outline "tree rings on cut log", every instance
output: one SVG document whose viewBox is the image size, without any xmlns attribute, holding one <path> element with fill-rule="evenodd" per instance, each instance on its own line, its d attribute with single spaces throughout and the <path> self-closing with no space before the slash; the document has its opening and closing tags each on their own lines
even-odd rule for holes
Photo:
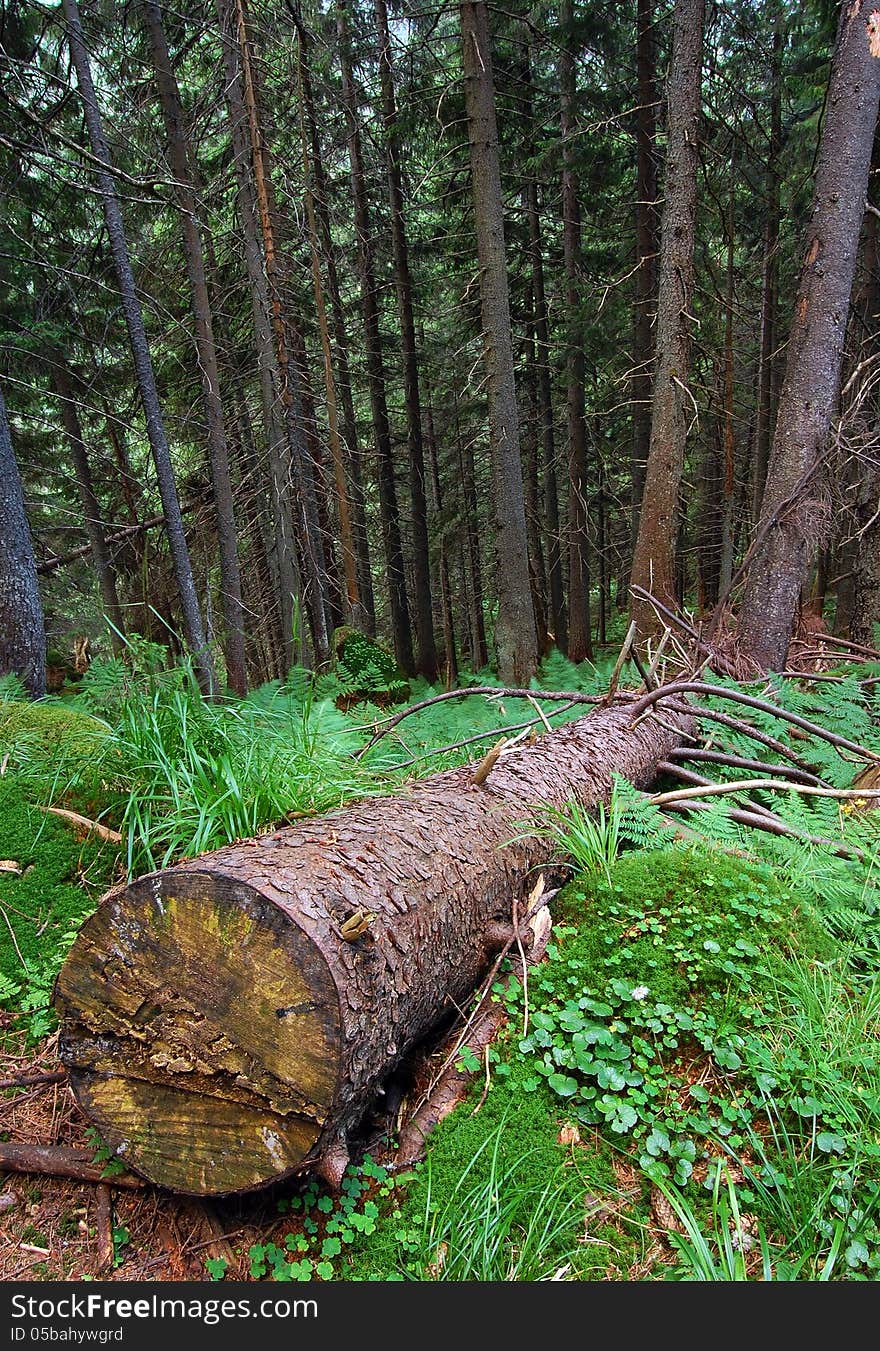
<svg viewBox="0 0 880 1351">
<path fill-rule="evenodd" d="M 320 951 L 288 914 L 247 884 L 212 873 L 171 871 L 146 878 L 108 898 L 77 936 L 75 959 L 64 965 L 56 985 L 56 1002 L 62 1018 L 63 1055 L 77 1099 L 117 1156 L 156 1182 L 178 1191 L 214 1194 L 259 1186 L 296 1168 L 317 1140 L 336 1091 L 339 1067 L 340 1015 L 336 986 Z"/>
</svg>

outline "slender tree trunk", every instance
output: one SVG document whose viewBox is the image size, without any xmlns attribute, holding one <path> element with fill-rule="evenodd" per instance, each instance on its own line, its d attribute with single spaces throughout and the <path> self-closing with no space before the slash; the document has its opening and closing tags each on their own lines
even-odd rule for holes
<svg viewBox="0 0 880 1351">
<path fill-rule="evenodd" d="M 734 406 L 734 334 L 735 282 L 735 210 L 736 154 L 735 147 L 731 154 L 729 201 L 726 227 L 727 237 L 724 360 L 723 422 L 724 467 L 722 487 L 721 549 L 719 581 L 720 594 L 727 594 L 732 578 L 734 551 L 734 515 L 736 480 L 736 454 Z"/>
<path fill-rule="evenodd" d="M 63 0 L 63 9 L 71 55 L 75 68 L 93 155 L 104 167 L 95 171 L 127 326 L 139 391 L 145 414 L 147 433 L 154 461 L 187 643 L 191 651 L 199 683 L 206 693 L 213 695 L 216 689 L 216 679 L 192 571 L 171 459 L 142 312 L 136 289 L 115 181 L 110 170 L 111 161 L 100 114 L 85 41 L 76 0 Z"/>
<path fill-rule="evenodd" d="M 435 431 L 430 389 L 426 377 L 423 382 L 425 391 L 425 442 L 427 451 L 434 510 L 439 526 L 439 564 L 440 594 L 444 639 L 444 675 L 446 688 L 450 689 L 457 684 L 459 672 L 456 645 L 449 562 L 448 529 L 444 515 L 444 502 L 439 469 L 439 458 Z"/>
<path fill-rule="evenodd" d="M 241 90 L 250 142 L 250 162 L 257 213 L 260 229 L 281 402 L 290 450 L 298 539 L 302 562 L 303 597 L 309 619 L 316 666 L 325 666 L 330 658 L 327 607 L 328 574 L 320 523 L 314 470 L 308 447 L 302 388 L 295 352 L 291 352 L 291 317 L 286 313 L 283 300 L 284 278 L 278 249 L 274 202 L 268 151 L 263 133 L 253 54 L 253 44 L 244 0 L 218 0 L 222 24 L 227 35 L 234 34 L 236 60 L 241 77 Z"/>
<path fill-rule="evenodd" d="M 466 112 L 471 156 L 472 186 L 478 251 L 495 517 L 496 582 L 499 601 L 495 638 L 499 678 L 507 683 L 527 684 L 537 670 L 537 641 L 529 578 L 527 536 L 509 305 L 497 126 L 495 114 L 490 31 L 485 0 L 461 0 L 460 12 Z"/>
<path fill-rule="evenodd" d="M 0 675 L 14 674 L 22 681 L 32 699 L 42 698 L 46 693 L 46 638 L 31 536 L 26 514 L 21 481 L 13 450 L 5 404 L 0 391 L 0 562 Z"/>
<path fill-rule="evenodd" d="M 821 466 L 838 400 L 843 349 L 880 95 L 880 59 L 871 53 L 871 3 L 845 3 L 841 13 L 815 178 L 815 196 L 787 354 L 786 369 L 760 519 L 760 539 L 750 566 L 738 624 L 738 639 L 743 650 L 764 670 L 784 668 L 801 590 L 823 531 Z"/>
<path fill-rule="evenodd" d="M 550 624 L 555 645 L 563 652 L 567 650 L 568 640 L 562 564 L 556 457 L 550 360 L 549 323 L 544 276 L 543 255 L 537 181 L 531 177 L 526 186 L 534 315 L 536 383 L 540 440 L 542 451 L 544 483 L 544 531 L 547 543 L 547 572 L 549 588 Z"/>
<path fill-rule="evenodd" d="M 356 555 L 359 593 L 365 613 L 357 620 L 369 634 L 375 633 L 375 605 L 366 518 L 362 463 L 353 398 L 348 339 L 340 290 L 335 248 L 330 227 L 326 175 L 324 169 L 304 31 L 300 25 L 299 70 L 303 112 L 308 134 L 316 222 L 326 269 L 330 316 L 332 321 L 342 419 L 342 432 L 347 453 L 346 469 L 351 497 L 352 530 Z"/>
<path fill-rule="evenodd" d="M 668 101 L 667 153 L 662 214 L 656 342 L 657 358 L 654 383 L 650 444 L 642 508 L 633 563 L 632 582 L 652 592 L 664 604 L 675 607 L 677 592 L 675 570 L 679 496 L 688 429 L 693 417 L 693 402 L 689 390 L 691 309 L 693 285 L 693 257 L 704 10 L 704 0 L 676 0 Z M 632 613 L 643 636 L 657 628 L 657 615 L 646 601 L 634 601 Z"/>
<path fill-rule="evenodd" d="M 408 448 L 409 452 L 412 517 L 414 619 L 416 639 L 416 671 L 431 682 L 437 677 L 437 653 L 434 639 L 422 420 L 413 301 L 413 291 L 405 222 L 397 115 L 391 59 L 386 0 L 372 0 L 379 41 L 379 70 L 384 122 L 384 144 L 389 197 L 391 233 L 401 338 Z"/>
<path fill-rule="evenodd" d="M 360 595 L 360 584 L 351 499 L 349 489 L 345 447 L 340 433 L 337 389 L 321 265 L 321 256 L 313 185 L 313 173 L 303 107 L 304 37 L 300 34 L 300 109 L 304 183 L 312 278 L 324 370 L 328 424 L 328 440 L 333 468 L 346 595 L 345 623 L 363 630 L 366 617 Z"/>
<path fill-rule="evenodd" d="M 143 9 L 168 145 L 168 161 L 174 176 L 194 325 L 194 334 L 206 420 L 209 463 L 218 534 L 223 644 L 228 685 L 236 695 L 243 696 L 248 691 L 245 661 L 245 627 L 225 415 L 220 390 L 220 378 L 199 219 L 196 184 L 186 140 L 181 99 L 166 40 L 160 6 L 156 0 L 143 0 Z"/>
<path fill-rule="evenodd" d="M 265 669 L 263 679 L 284 678 L 288 667 L 285 663 L 284 637 L 280 627 L 278 597 L 272 581 L 266 537 L 264 533 L 263 470 L 258 460 L 252 424 L 246 400 L 241 390 L 234 387 L 234 415 L 231 440 L 238 469 L 238 498 L 241 516 L 245 524 L 248 544 L 247 552 L 248 568 L 245 576 L 246 594 L 255 597 L 250 606 L 258 621 L 252 626 L 252 633 L 258 636 Z M 266 513 L 271 520 L 271 511 Z"/>
<path fill-rule="evenodd" d="M 559 14 L 561 37 L 559 72 L 561 99 L 561 131 L 563 146 L 562 199 L 563 213 L 563 248 L 566 285 L 567 333 L 567 420 L 569 451 L 569 605 L 568 655 L 574 663 L 592 657 L 592 646 L 588 549 L 588 467 L 585 404 L 585 362 L 580 287 L 581 251 L 581 220 L 575 166 L 576 88 L 574 18 L 573 0 L 561 0 Z"/>
<path fill-rule="evenodd" d="M 547 581 L 543 556 L 538 463 L 538 431 L 539 421 L 537 383 L 537 356 L 535 334 L 533 289 L 529 284 L 527 303 L 528 316 L 523 353 L 523 381 L 526 410 L 521 425 L 525 501 L 531 590 L 539 653 L 541 657 L 549 650 L 552 640 L 548 631 L 547 614 Z"/>
<path fill-rule="evenodd" d="M 369 391 L 377 458 L 380 507 L 389 591 L 393 646 L 399 665 L 408 673 L 414 673 L 415 668 L 399 521 L 399 512 L 387 402 L 384 364 L 379 318 L 378 297 L 355 85 L 349 44 L 347 0 L 338 0 L 337 21 L 344 105 L 348 124 L 348 144 L 355 215 L 362 310 L 365 334 Z"/>
<path fill-rule="evenodd" d="M 70 449 L 89 544 L 106 616 L 109 622 L 111 644 L 114 652 L 120 652 L 124 645 L 125 623 L 117 592 L 116 579 L 107 546 L 100 506 L 94 488 L 89 460 L 68 372 L 60 353 L 54 357 L 52 367 L 52 380 L 61 404 L 62 418 Z"/>
<path fill-rule="evenodd" d="M 458 395 L 456 390 L 454 397 L 455 428 L 462 498 L 462 513 L 464 524 L 464 538 L 462 548 L 462 567 L 465 584 L 464 591 L 467 598 L 471 657 L 470 662 L 472 671 L 479 671 L 489 664 L 484 615 L 484 593 L 480 552 L 480 533 L 473 447 L 463 438 L 459 414 Z"/>
<path fill-rule="evenodd" d="M 782 143 L 782 31 L 779 13 L 775 17 L 770 76 L 771 117 L 766 177 L 767 200 L 762 267 L 761 308 L 758 381 L 753 460 L 752 489 L 752 519 L 756 524 L 759 520 L 769 457 L 772 420 L 773 376 L 777 335 L 778 279 L 778 254 L 780 219 L 780 180 L 779 159 Z"/>
<path fill-rule="evenodd" d="M 653 335 L 657 271 L 657 177 L 654 139 L 656 130 L 656 46 L 654 33 L 653 0 L 638 0 L 636 57 L 638 108 L 636 118 L 636 201 L 635 212 L 636 262 L 634 307 L 632 396 L 633 404 L 633 441 L 631 515 L 631 552 L 635 545 L 650 444 L 654 346 Z"/>
<path fill-rule="evenodd" d="M 250 294 L 259 374 L 264 428 L 268 452 L 270 491 L 274 530 L 273 559 L 277 582 L 279 619 L 283 643 L 283 662 L 285 673 L 297 659 L 294 640 L 295 606 L 299 592 L 296 535 L 291 507 L 291 484 L 295 476 L 291 465 L 288 429 L 283 423 L 280 376 L 273 339 L 270 298 L 266 277 L 251 164 L 251 144 L 238 51 L 234 14 L 225 2 L 217 7 L 221 26 L 226 96 L 237 188 L 239 221 Z"/>
</svg>

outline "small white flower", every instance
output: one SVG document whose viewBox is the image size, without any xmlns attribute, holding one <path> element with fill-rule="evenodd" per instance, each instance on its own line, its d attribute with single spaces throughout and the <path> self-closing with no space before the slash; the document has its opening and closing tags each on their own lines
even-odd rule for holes
<svg viewBox="0 0 880 1351">
<path fill-rule="evenodd" d="M 649 993 L 649 987 L 643 985 L 639 985 L 633 989 L 631 996 L 633 1000 L 640 1001 L 644 999 Z"/>
</svg>

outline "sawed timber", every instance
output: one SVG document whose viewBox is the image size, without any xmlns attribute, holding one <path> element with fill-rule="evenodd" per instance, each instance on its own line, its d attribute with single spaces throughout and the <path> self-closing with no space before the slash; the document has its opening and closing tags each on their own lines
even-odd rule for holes
<svg viewBox="0 0 880 1351">
<path fill-rule="evenodd" d="M 474 784 L 471 766 L 440 772 L 388 797 L 374 798 L 151 874 L 107 895 L 79 933 L 57 981 L 55 999 L 61 1018 L 60 1054 L 81 1107 L 125 1165 L 161 1185 L 189 1194 L 224 1194 L 255 1188 L 309 1166 L 338 1179 L 348 1158 L 346 1141 L 395 1063 L 453 1007 L 463 1006 L 490 964 L 499 920 L 509 924 L 514 900 L 524 903 L 541 866 L 554 870 L 554 843 L 533 829 L 536 808 L 576 799 L 587 808 L 607 798 L 615 772 L 644 787 L 690 725 L 688 714 L 635 720 L 626 706 L 604 709 L 502 754 L 483 784 Z"/>
</svg>

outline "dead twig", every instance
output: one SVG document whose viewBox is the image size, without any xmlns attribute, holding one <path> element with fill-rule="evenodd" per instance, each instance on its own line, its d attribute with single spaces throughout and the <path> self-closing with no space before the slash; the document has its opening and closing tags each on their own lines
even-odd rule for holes
<svg viewBox="0 0 880 1351">
<path fill-rule="evenodd" d="M 90 1154 L 86 1151 L 66 1147 L 0 1142 L 0 1170 L 24 1173 L 34 1173 L 67 1178 L 78 1181 L 99 1183 L 104 1182 L 113 1187 L 135 1190 L 144 1187 L 144 1181 L 132 1174 L 124 1172 L 108 1177 L 104 1176 L 105 1166 L 94 1163 Z"/>
<path fill-rule="evenodd" d="M 0 1089 L 9 1089 L 39 1085 L 65 1082 L 69 1078 L 66 1070 L 28 1074 L 0 1080 Z"/>
<path fill-rule="evenodd" d="M 781 708 L 768 701 L 741 692 L 699 681 L 678 681 L 648 692 L 637 701 L 632 710 L 633 718 L 638 720 L 657 700 L 689 693 L 730 700 L 788 722 L 813 736 L 824 740 L 838 748 L 847 750 L 862 759 L 880 762 L 879 755 L 804 718 Z M 702 716 L 701 710 L 694 710 L 698 716 Z"/>
<path fill-rule="evenodd" d="M 65 820 L 77 828 L 88 833 L 93 833 L 106 842 L 121 844 L 123 836 L 118 832 L 100 823 L 71 810 L 55 807 L 42 807 L 38 810 Z"/>
<path fill-rule="evenodd" d="M 758 790 L 795 793 L 844 800 L 862 800 L 870 798 L 880 798 L 880 789 L 835 789 L 772 779 L 759 778 L 720 783 L 709 782 L 699 786 L 653 795 L 648 799 L 653 805 L 660 806 L 691 798 Z"/>
<path fill-rule="evenodd" d="M 99 1183 L 95 1190 L 95 1211 L 97 1248 L 96 1275 L 103 1275 L 113 1267 L 114 1253 L 111 1196 L 109 1188 L 106 1183 Z"/>
<path fill-rule="evenodd" d="M 372 730 L 373 734 L 370 740 L 358 753 L 357 758 L 362 758 L 380 739 L 386 735 L 404 719 L 431 706 L 448 700 L 476 696 L 499 698 L 536 698 L 553 702 L 568 702 L 572 704 L 600 704 L 606 699 L 606 695 L 589 695 L 578 692 L 551 692 L 520 688 L 500 688 L 492 686 L 473 686 L 447 691 L 406 707 L 398 713 L 359 729 L 364 731 Z"/>
</svg>

